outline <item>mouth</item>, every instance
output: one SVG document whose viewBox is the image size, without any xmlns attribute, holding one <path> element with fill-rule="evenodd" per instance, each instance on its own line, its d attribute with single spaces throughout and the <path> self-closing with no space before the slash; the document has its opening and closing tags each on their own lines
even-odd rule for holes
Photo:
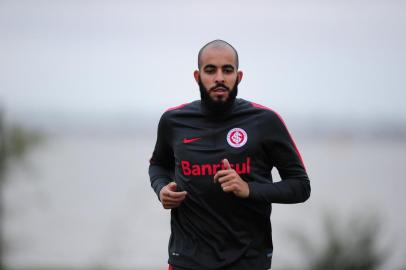
<svg viewBox="0 0 406 270">
<path fill-rule="evenodd" d="M 229 89 L 219 86 L 221 87 L 216 87 L 211 90 L 210 92 L 210 96 L 215 100 L 219 101 L 223 101 L 228 98 L 229 94 Z"/>
<path fill-rule="evenodd" d="M 217 93 L 224 93 L 229 91 L 228 88 L 222 86 L 219 86 L 212 88 L 212 92 Z"/>
</svg>

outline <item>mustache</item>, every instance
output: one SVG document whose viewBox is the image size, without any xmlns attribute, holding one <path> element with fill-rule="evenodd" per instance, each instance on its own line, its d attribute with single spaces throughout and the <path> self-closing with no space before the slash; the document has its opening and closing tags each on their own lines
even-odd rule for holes
<svg viewBox="0 0 406 270">
<path fill-rule="evenodd" d="M 219 87 L 221 87 L 227 90 L 228 91 L 230 91 L 230 88 L 225 85 L 221 83 L 217 83 L 217 84 L 209 89 L 209 91 L 211 91 Z"/>
</svg>

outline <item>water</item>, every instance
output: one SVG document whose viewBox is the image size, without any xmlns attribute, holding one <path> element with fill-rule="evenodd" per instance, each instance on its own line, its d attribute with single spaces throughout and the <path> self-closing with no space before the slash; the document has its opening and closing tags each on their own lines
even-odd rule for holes
<svg viewBox="0 0 406 270">
<path fill-rule="evenodd" d="M 129 136 L 92 137 L 88 136 L 59 136 L 49 138 L 28 155 L 25 161 L 10 168 L 5 192 L 7 213 L 5 221 L 5 229 L 9 248 L 7 256 L 8 264 L 15 267 L 37 266 L 104 267 L 142 269 L 166 269 L 167 245 L 169 234 L 169 212 L 161 208 L 158 200 L 149 185 L 147 170 L 149 158 L 154 144 L 154 136 L 138 138 Z M 275 205 L 272 217 L 275 250 L 273 264 L 275 269 L 288 265 L 300 264 L 303 259 L 296 243 L 291 236 L 292 231 L 302 232 L 318 243 L 322 243 L 321 217 L 323 211 L 333 213 L 340 222 L 352 216 L 374 211 L 382 219 L 383 229 L 379 239 L 383 247 L 390 245 L 393 249 L 385 269 L 391 269 L 405 262 L 406 248 L 406 220 L 404 216 L 406 181 L 403 171 L 406 163 L 406 141 L 346 139 L 314 140 L 301 138 L 297 141 L 310 175 L 312 183 L 312 196 L 306 203 L 298 205 Z"/>
</svg>

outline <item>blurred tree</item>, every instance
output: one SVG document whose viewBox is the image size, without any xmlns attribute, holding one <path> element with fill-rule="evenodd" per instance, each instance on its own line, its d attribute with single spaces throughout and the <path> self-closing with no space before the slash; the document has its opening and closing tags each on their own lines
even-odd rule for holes
<svg viewBox="0 0 406 270">
<path fill-rule="evenodd" d="M 3 224 L 5 211 L 4 188 L 6 180 L 6 172 L 8 167 L 11 163 L 22 159 L 30 148 L 39 141 L 40 137 L 38 133 L 30 132 L 18 127 L 9 127 L 5 124 L 3 111 L 0 107 L 0 270 L 4 270 L 6 266 L 4 262 L 5 246 L 5 241 Z"/>
<path fill-rule="evenodd" d="M 301 248 L 308 264 L 300 269 L 314 270 L 378 270 L 387 258 L 389 254 L 378 248 L 378 244 L 380 225 L 379 219 L 374 216 L 356 215 L 343 225 L 343 220 L 332 214 L 325 214 L 323 223 L 324 231 L 324 240 L 320 247 L 310 239 L 298 233 L 294 233 L 294 238 L 298 240 Z"/>
</svg>

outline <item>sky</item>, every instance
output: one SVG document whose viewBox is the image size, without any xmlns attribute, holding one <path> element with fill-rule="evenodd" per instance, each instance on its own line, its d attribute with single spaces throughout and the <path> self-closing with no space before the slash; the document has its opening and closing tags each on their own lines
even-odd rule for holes
<svg viewBox="0 0 406 270">
<path fill-rule="evenodd" d="M 339 1 L 325 0 L 297 1 L 292 0 L 270 1 L 180 1 L 115 1 L 111 0 L 95 1 L 86 0 L 82 1 L 17 1 L 1 0 L 0 5 L 0 104 L 10 114 L 30 115 L 34 113 L 43 114 L 101 115 L 145 113 L 161 113 L 167 108 L 199 98 L 198 88 L 193 78 L 198 50 L 207 42 L 219 38 L 230 42 L 239 52 L 241 69 L 245 74 L 239 88 L 239 96 L 275 109 L 282 114 L 304 116 L 321 115 L 327 117 L 371 119 L 380 118 L 406 120 L 406 13 L 406 2 L 394 0 L 370 0 Z"/>
</svg>

